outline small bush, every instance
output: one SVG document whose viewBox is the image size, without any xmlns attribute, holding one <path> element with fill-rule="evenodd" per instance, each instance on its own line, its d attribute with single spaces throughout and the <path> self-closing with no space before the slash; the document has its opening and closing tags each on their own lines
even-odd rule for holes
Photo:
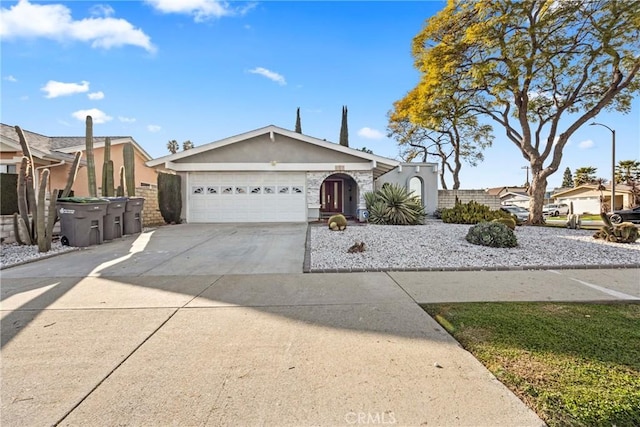
<svg viewBox="0 0 640 427">
<path fill-rule="evenodd" d="M 508 227 L 502 223 L 498 222 L 482 222 L 471 227 L 466 236 L 466 240 L 470 243 L 485 246 L 505 248 L 516 247 L 517 245 L 517 240 L 513 231 Z"/>
<path fill-rule="evenodd" d="M 181 221 L 180 217 L 182 209 L 181 180 L 182 176 L 164 173 L 159 173 L 157 177 L 158 193 L 158 203 L 162 217 L 167 224 L 179 224 Z"/>
<path fill-rule="evenodd" d="M 457 202 L 453 208 L 447 208 L 443 209 L 441 214 L 443 222 L 447 223 L 468 224 L 474 224 L 485 221 L 490 221 L 501 218 L 511 218 L 510 214 L 500 210 L 491 210 L 488 206 L 472 201 L 471 201 L 465 204 Z"/>
<path fill-rule="evenodd" d="M 2 201 L 0 205 L 1 215 L 11 215 L 16 212 L 18 212 L 17 191 L 17 184 L 18 174 L 9 174 L 1 173 L 0 178 L 1 193 L 0 200 Z"/>
</svg>

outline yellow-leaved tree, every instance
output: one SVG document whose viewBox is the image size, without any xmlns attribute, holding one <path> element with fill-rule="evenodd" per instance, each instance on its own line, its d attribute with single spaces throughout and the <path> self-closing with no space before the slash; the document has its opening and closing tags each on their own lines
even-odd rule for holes
<svg viewBox="0 0 640 427">
<path fill-rule="evenodd" d="M 405 99 L 401 114 L 413 124 L 433 127 L 442 118 L 433 112 L 452 98 L 461 105 L 461 114 L 477 113 L 492 120 L 495 125 L 504 129 L 507 137 L 519 150 L 530 164 L 532 175 L 531 185 L 530 224 L 543 223 L 542 209 L 548 177 L 558 170 L 567 141 L 573 133 L 604 109 L 625 113 L 629 111 L 632 99 L 640 90 L 640 2 L 624 0 L 501 0 L 481 2 L 470 0 L 449 0 L 446 7 L 429 20 L 413 42 L 415 65 L 421 73 L 421 80 Z"/>
</svg>

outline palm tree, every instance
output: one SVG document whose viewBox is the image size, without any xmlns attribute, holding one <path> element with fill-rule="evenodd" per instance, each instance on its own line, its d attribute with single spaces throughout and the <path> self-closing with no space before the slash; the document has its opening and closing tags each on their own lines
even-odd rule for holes
<svg viewBox="0 0 640 427">
<path fill-rule="evenodd" d="M 175 154 L 178 150 L 179 149 L 179 145 L 177 141 L 175 140 L 170 140 L 167 144 L 167 148 L 170 152 L 171 154 Z"/>
<path fill-rule="evenodd" d="M 630 181 L 640 181 L 640 161 L 632 160 L 620 160 L 616 166 L 615 176 L 616 178 L 616 183 L 627 183 Z"/>
<path fill-rule="evenodd" d="M 596 178 L 595 173 L 596 175 L 597 168 L 591 167 L 580 167 L 582 168 L 577 168 L 574 174 L 574 179 L 575 187 L 586 184 L 592 184 L 596 182 Z"/>
</svg>

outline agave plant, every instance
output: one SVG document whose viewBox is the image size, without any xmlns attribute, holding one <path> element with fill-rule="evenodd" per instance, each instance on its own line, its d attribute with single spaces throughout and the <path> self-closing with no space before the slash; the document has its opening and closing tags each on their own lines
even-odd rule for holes
<svg viewBox="0 0 640 427">
<path fill-rule="evenodd" d="M 410 194 L 406 188 L 392 184 L 385 184 L 381 189 L 371 193 L 364 193 L 365 200 L 369 214 L 369 222 L 376 224 L 395 225 L 411 225 L 422 224 L 425 217 L 424 207 L 418 198 Z"/>
</svg>

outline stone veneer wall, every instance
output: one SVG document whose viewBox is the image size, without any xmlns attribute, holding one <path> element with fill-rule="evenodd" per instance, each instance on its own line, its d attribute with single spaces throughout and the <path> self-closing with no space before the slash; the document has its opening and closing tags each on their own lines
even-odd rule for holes
<svg viewBox="0 0 640 427">
<path fill-rule="evenodd" d="M 143 197 L 145 200 L 142 213 L 142 220 L 143 226 L 155 226 L 164 224 L 164 220 L 160 212 L 158 201 L 158 189 L 155 187 L 136 187 L 136 197 Z"/>
<path fill-rule="evenodd" d="M 496 210 L 500 208 L 500 198 L 496 195 L 489 195 L 485 190 L 438 190 L 438 208 L 440 209 L 453 207 L 455 204 L 456 196 L 461 203 L 467 203 L 472 200 L 478 203 L 489 206 L 491 209 Z"/>
<path fill-rule="evenodd" d="M 323 181 L 330 176 L 336 174 L 343 174 L 351 176 L 355 181 L 358 186 L 358 193 L 359 197 L 358 204 L 358 208 L 364 208 L 365 202 L 364 197 L 364 193 L 373 191 L 373 171 L 346 171 L 307 172 L 306 176 L 307 186 L 307 202 L 310 208 L 313 205 L 319 205 L 320 201 L 320 189 Z"/>
</svg>

